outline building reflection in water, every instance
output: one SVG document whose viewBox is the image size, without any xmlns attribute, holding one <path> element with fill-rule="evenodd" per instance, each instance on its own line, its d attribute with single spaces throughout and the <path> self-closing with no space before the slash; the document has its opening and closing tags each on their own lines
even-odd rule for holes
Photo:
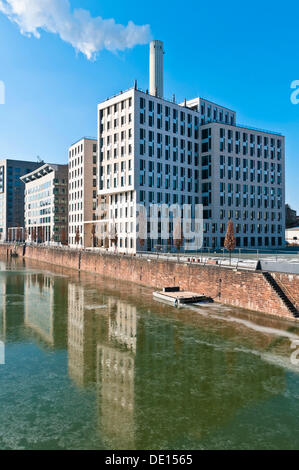
<svg viewBox="0 0 299 470">
<path fill-rule="evenodd" d="M 13 271 L 6 270 L 7 266 L 5 262 L 0 262 L 0 340 L 5 342 L 10 341 L 18 341 L 22 334 L 22 329 L 24 325 L 24 274 L 21 272 L 16 273 Z"/>
<path fill-rule="evenodd" d="M 68 367 L 69 375 L 76 384 L 81 386 L 85 386 L 95 381 L 95 353 L 94 338 L 95 334 L 94 323 L 94 316 L 92 311 L 86 309 L 86 289 L 79 284 L 69 282 L 68 287 Z"/>
<path fill-rule="evenodd" d="M 217 348 L 217 338 L 209 332 L 195 331 L 190 328 L 147 315 L 141 315 L 138 319 L 136 307 L 117 298 L 111 297 L 107 300 L 108 308 L 107 336 L 97 343 L 97 377 L 99 408 L 99 423 L 101 435 L 112 449 L 163 448 L 163 443 L 170 442 L 171 448 L 180 448 L 183 440 L 192 444 L 231 420 L 236 413 L 249 405 L 266 400 L 281 393 L 285 387 L 285 374 L 281 368 L 268 364 L 252 354 L 232 351 L 230 344 L 223 344 L 223 337 Z"/>
<path fill-rule="evenodd" d="M 285 373 L 282 369 L 264 361 L 256 355 L 238 350 L 238 344 L 233 344 L 217 329 L 194 328 L 190 325 L 156 316 L 138 302 L 139 307 L 113 295 L 105 294 L 105 307 L 98 310 L 87 308 L 91 298 L 83 285 L 69 282 L 68 293 L 68 367 L 70 377 L 79 385 L 85 386 L 97 382 L 99 434 L 106 445 L 113 449 L 163 448 L 163 443 L 174 448 L 181 448 L 182 442 L 196 443 L 231 420 L 237 412 L 281 394 L 285 387 Z M 269 337 L 265 338 L 265 348 L 269 343 Z"/>
<path fill-rule="evenodd" d="M 1 263 L 0 268 L 0 339 L 3 341 L 11 341 L 11 342 L 28 340 L 30 336 L 39 343 L 43 343 L 56 349 L 66 349 L 67 328 L 67 283 L 65 278 L 59 277 L 38 272 L 29 272 L 23 269 L 23 266 L 12 262 L 9 264 Z"/>
<path fill-rule="evenodd" d="M 81 284 L 69 282 L 68 287 L 68 370 L 70 378 L 79 386 L 87 386 L 93 383 L 97 383 L 99 420 L 100 433 L 104 440 L 110 445 L 113 441 L 118 448 L 134 448 L 134 367 L 136 347 L 136 332 L 137 318 L 136 307 L 109 296 L 105 296 L 105 305 L 93 307 L 90 292 Z M 97 296 L 93 302 L 96 304 Z"/>
<path fill-rule="evenodd" d="M 24 298 L 25 308 L 25 325 L 33 330 L 47 343 L 53 346 L 54 344 L 54 297 L 53 278 L 39 274 L 29 274 L 25 280 Z"/>
<path fill-rule="evenodd" d="M 64 278 L 55 277 L 41 273 L 30 273 L 25 276 L 24 287 L 25 326 L 33 331 L 36 337 L 48 345 L 59 349 L 61 348 L 66 349 L 66 343 L 67 297 L 67 285 Z"/>
<path fill-rule="evenodd" d="M 109 341 L 116 341 L 120 345 L 124 345 L 130 350 L 136 353 L 137 325 L 137 311 L 136 307 L 128 304 L 120 300 L 109 297 L 107 301 L 109 314 Z"/>
<path fill-rule="evenodd" d="M 135 360 L 134 356 L 131 352 L 121 351 L 105 345 L 98 345 L 97 350 L 98 373 L 97 377 L 99 400 L 99 422 L 101 435 L 110 447 L 120 449 L 131 449 L 135 448 L 135 432 L 134 409 L 134 374 Z"/>
<path fill-rule="evenodd" d="M 100 437 L 107 447 L 118 449 L 167 448 L 198 447 L 199 443 L 231 422 L 238 413 L 273 399 L 284 391 L 286 374 L 283 368 L 262 360 L 257 353 L 269 350 L 273 337 L 264 333 L 239 330 L 240 326 L 234 324 L 224 330 L 222 320 L 198 319 L 195 325 L 181 318 L 167 317 L 158 314 L 160 308 L 165 314 L 166 309 L 137 296 L 121 294 L 118 298 L 114 287 L 107 282 L 101 292 L 76 280 L 40 273 L 20 271 L 12 275 L 8 272 L 0 274 L 1 337 L 10 336 L 10 320 L 28 335 L 53 348 L 68 348 L 68 374 L 75 384 L 81 387 L 96 387 L 98 428 Z M 277 342 L 277 347 L 280 353 L 284 344 Z M 271 352 L 275 358 L 275 346 Z"/>
<path fill-rule="evenodd" d="M 135 389 L 135 366 L 136 344 L 137 320 L 137 308 L 120 300 L 109 297 L 107 300 L 109 317 L 108 322 L 108 328 L 107 341 L 97 345 L 97 378 L 99 402 L 99 420 L 102 437 L 108 442 L 110 447 L 114 447 L 120 449 L 130 449 L 135 448 L 135 416 L 134 411 Z"/>
</svg>

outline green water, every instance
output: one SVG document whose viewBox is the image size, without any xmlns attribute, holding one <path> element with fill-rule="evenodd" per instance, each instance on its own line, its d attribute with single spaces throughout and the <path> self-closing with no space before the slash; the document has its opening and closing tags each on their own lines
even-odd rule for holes
<svg viewBox="0 0 299 470">
<path fill-rule="evenodd" d="M 26 264 L 13 260 L 11 264 L 0 262 L 0 338 L 5 344 L 5 365 L 0 365 L 0 449 L 283 449 L 299 449 L 299 366 L 291 362 L 291 341 L 299 337 L 299 329 L 296 324 L 215 305 L 205 308 L 176 309 L 152 300 L 152 291 L 134 285 L 123 283 L 43 265 Z"/>
</svg>

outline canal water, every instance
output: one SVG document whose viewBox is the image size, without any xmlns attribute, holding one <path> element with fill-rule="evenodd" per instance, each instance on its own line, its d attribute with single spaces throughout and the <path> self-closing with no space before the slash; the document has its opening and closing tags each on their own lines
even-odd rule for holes
<svg viewBox="0 0 299 470">
<path fill-rule="evenodd" d="M 178 309 L 153 301 L 151 290 L 134 285 L 54 267 L 13 260 L 0 262 L 0 339 L 5 347 L 5 364 L 0 366 L 0 449 L 290 449 L 299 449 L 299 368 L 295 341 L 299 339 L 299 329 L 296 324 L 218 305 Z"/>
</svg>

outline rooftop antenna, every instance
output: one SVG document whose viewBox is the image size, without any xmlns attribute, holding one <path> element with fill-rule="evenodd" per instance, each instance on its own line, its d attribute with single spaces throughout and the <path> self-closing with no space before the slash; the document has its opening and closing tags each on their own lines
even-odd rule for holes
<svg viewBox="0 0 299 470">
<path fill-rule="evenodd" d="M 134 89 L 137 90 L 137 81 L 135 78 L 134 85 Z"/>
</svg>

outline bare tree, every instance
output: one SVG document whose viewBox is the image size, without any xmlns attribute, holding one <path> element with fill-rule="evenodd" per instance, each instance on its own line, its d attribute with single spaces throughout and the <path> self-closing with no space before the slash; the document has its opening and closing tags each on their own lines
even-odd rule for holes
<svg viewBox="0 0 299 470">
<path fill-rule="evenodd" d="M 181 224 L 181 220 L 180 217 L 177 217 L 174 223 L 173 235 L 174 243 L 174 244 L 179 252 L 181 248 L 183 246 L 184 238 L 182 232 Z"/>
<path fill-rule="evenodd" d="M 43 239 L 43 233 L 42 233 L 43 231 L 41 226 L 39 226 L 38 229 L 38 240 L 37 238 L 38 243 L 42 243 Z"/>
<path fill-rule="evenodd" d="M 95 224 L 92 224 L 91 230 L 92 240 L 92 247 L 94 248 L 96 245 L 96 229 Z"/>
<path fill-rule="evenodd" d="M 62 244 L 62 245 L 66 245 L 67 243 L 66 235 L 66 231 L 64 227 L 62 227 L 60 235 L 60 240 Z"/>
<path fill-rule="evenodd" d="M 118 241 L 118 235 L 115 222 L 113 220 L 113 222 L 110 227 L 109 236 L 110 241 L 114 244 L 116 250 Z"/>
<path fill-rule="evenodd" d="M 234 233 L 234 225 L 232 219 L 230 219 L 227 226 L 227 229 L 224 243 L 224 247 L 229 251 L 230 255 L 230 265 L 231 263 L 231 254 L 234 249 L 235 249 L 236 245 L 236 241 Z"/>
<path fill-rule="evenodd" d="M 80 232 L 79 227 L 77 227 L 75 235 L 75 243 L 78 244 L 80 243 Z"/>
<path fill-rule="evenodd" d="M 19 242 L 21 241 L 21 236 L 22 238 L 21 233 L 21 229 L 19 225 L 17 226 L 16 241 Z"/>
</svg>

